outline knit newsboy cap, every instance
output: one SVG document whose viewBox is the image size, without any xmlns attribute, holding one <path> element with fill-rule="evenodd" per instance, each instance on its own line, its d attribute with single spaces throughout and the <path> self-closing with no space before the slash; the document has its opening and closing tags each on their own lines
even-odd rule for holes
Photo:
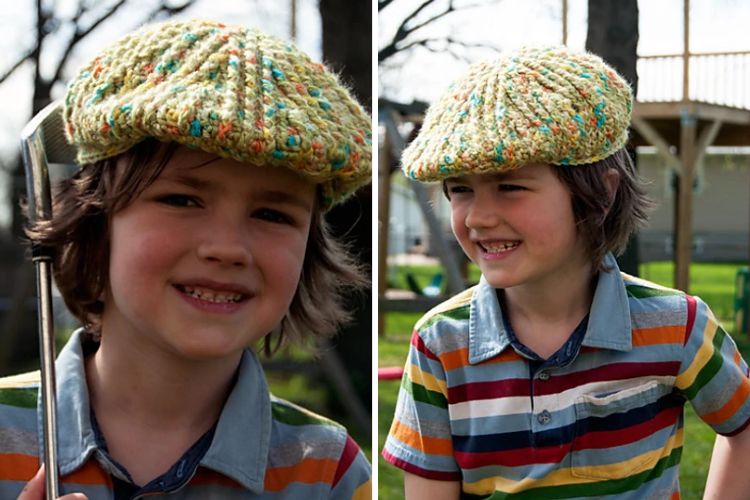
<svg viewBox="0 0 750 500">
<path fill-rule="evenodd" d="M 604 159 L 622 148 L 627 141 L 632 105 L 632 93 L 628 83 L 599 57 L 589 53 L 577 53 L 561 47 L 543 49 L 527 48 L 492 61 L 472 65 L 466 75 L 455 82 L 444 95 L 429 108 L 419 134 L 404 152 L 402 159 L 403 169 L 409 177 L 422 181 L 434 181 L 465 174 L 508 171 L 530 163 L 565 165 L 587 164 Z"/>
<path fill-rule="evenodd" d="M 118 155 L 148 137 L 167 142 L 172 141 L 249 164 L 286 167 L 321 185 L 321 204 L 325 210 L 371 180 L 371 123 L 368 115 L 332 73 L 291 44 L 251 29 L 202 20 L 190 20 L 150 25 L 121 39 L 83 67 L 69 85 L 63 113 L 68 140 L 78 149 L 78 162 L 83 165 Z"/>
</svg>

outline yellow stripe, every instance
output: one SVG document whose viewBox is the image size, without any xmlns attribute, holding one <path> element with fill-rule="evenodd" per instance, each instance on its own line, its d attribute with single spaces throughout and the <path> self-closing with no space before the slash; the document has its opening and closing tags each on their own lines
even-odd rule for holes
<svg viewBox="0 0 750 500">
<path fill-rule="evenodd" d="M 369 480 L 357 488 L 353 494 L 352 500 L 372 500 L 372 485 L 370 480 Z"/>
<path fill-rule="evenodd" d="M 31 372 L 0 378 L 0 389 L 7 389 L 20 388 L 40 383 L 40 372 L 38 371 Z"/>
<path fill-rule="evenodd" d="M 431 391 L 438 392 L 447 397 L 447 387 L 446 382 L 438 379 L 435 376 L 428 372 L 422 371 L 417 365 L 410 363 L 407 367 L 407 371 L 409 379 Z"/>
<path fill-rule="evenodd" d="M 474 286 L 454 296 L 431 309 L 416 323 L 415 328 L 418 331 L 424 323 L 439 314 L 464 306 L 470 302 L 476 286 Z"/>
<path fill-rule="evenodd" d="M 527 477 L 519 481 L 512 480 L 497 476 L 472 483 L 463 483 L 463 488 L 466 493 L 477 495 L 487 495 L 497 491 L 505 493 L 517 493 L 535 488 L 599 482 L 607 478 L 617 479 L 632 476 L 652 468 L 659 459 L 670 455 L 673 449 L 682 445 L 684 434 L 682 427 L 669 439 L 664 448 L 660 448 L 637 456 L 624 462 L 604 465 L 564 468 L 556 469 L 546 476 L 538 479 Z"/>
<path fill-rule="evenodd" d="M 704 342 L 696 354 L 690 367 L 676 378 L 675 385 L 680 389 L 685 389 L 691 386 L 694 382 L 701 369 L 707 364 L 714 352 L 713 340 L 718 329 L 718 325 L 712 314 L 709 314 L 707 323 L 703 333 Z"/>
</svg>

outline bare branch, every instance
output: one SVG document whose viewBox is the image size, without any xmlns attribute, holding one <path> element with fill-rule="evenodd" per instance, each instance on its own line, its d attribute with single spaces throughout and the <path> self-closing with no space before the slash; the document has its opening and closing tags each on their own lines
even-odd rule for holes
<svg viewBox="0 0 750 500">
<path fill-rule="evenodd" d="M 2 83 L 17 69 L 32 56 L 36 52 L 37 48 L 36 47 L 29 50 L 23 55 L 11 66 L 0 76 L 0 83 Z"/>
<path fill-rule="evenodd" d="M 378 50 L 378 61 L 381 62 L 398 52 L 406 48 L 400 47 L 399 43 L 415 32 L 451 13 L 460 10 L 464 10 L 481 6 L 481 3 L 474 3 L 455 7 L 453 0 L 450 0 L 445 9 L 415 25 L 409 26 L 410 22 L 416 18 L 426 7 L 434 2 L 434 0 L 426 0 L 405 18 L 398 27 L 394 36 L 390 43 Z M 422 44 L 418 43 L 406 45 L 407 48 Z M 378 0 L 390 3 L 391 0 Z"/>
<path fill-rule="evenodd" d="M 391 4 L 393 0 L 378 0 L 378 11 L 380 11 L 384 9 L 386 7 Z"/>
<path fill-rule="evenodd" d="M 103 22 L 109 18 L 126 3 L 126 0 L 119 0 L 115 5 L 106 12 L 103 15 L 84 30 L 80 30 L 78 22 L 84 13 L 84 9 L 80 8 L 73 20 L 76 22 L 75 28 L 75 32 L 73 36 L 69 41 L 67 46 L 62 56 L 59 61 L 53 77 L 52 82 L 59 80 L 62 74 L 62 70 L 71 54 L 73 49 L 78 42 L 87 36 L 99 26 Z"/>
</svg>

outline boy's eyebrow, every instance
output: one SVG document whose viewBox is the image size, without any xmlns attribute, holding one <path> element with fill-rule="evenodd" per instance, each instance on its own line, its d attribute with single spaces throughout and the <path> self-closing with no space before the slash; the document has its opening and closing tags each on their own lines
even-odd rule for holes
<svg viewBox="0 0 750 500">
<path fill-rule="evenodd" d="M 291 204 L 307 210 L 312 210 L 312 204 L 293 193 L 281 190 L 269 189 L 260 189 L 253 195 L 260 200 L 267 202 Z M 216 183 L 209 179 L 204 179 L 193 176 L 182 174 L 175 174 L 173 175 L 165 175 L 164 180 L 178 183 L 197 190 L 206 189 L 210 189 L 216 187 Z"/>
</svg>

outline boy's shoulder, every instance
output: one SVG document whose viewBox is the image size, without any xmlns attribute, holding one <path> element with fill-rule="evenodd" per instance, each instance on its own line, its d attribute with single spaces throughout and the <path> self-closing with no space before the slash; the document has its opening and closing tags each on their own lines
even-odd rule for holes
<svg viewBox="0 0 750 500">
<path fill-rule="evenodd" d="M 273 421 L 296 428 L 302 428 L 306 426 L 318 427 L 325 430 L 326 429 L 334 434 L 341 434 L 346 435 L 346 429 L 340 424 L 330 419 L 289 401 L 283 399 L 271 394 L 270 396 Z"/>
<path fill-rule="evenodd" d="M 468 320 L 472 297 L 479 284 L 477 284 L 462 291 L 434 307 L 427 312 L 419 319 L 415 325 L 415 330 L 419 331 L 427 328 L 443 320 Z"/>
<path fill-rule="evenodd" d="M 666 287 L 638 277 L 630 275 L 624 272 L 620 272 L 628 297 L 632 299 L 645 299 L 663 297 L 685 297 L 686 293 L 680 290 Z"/>
</svg>

